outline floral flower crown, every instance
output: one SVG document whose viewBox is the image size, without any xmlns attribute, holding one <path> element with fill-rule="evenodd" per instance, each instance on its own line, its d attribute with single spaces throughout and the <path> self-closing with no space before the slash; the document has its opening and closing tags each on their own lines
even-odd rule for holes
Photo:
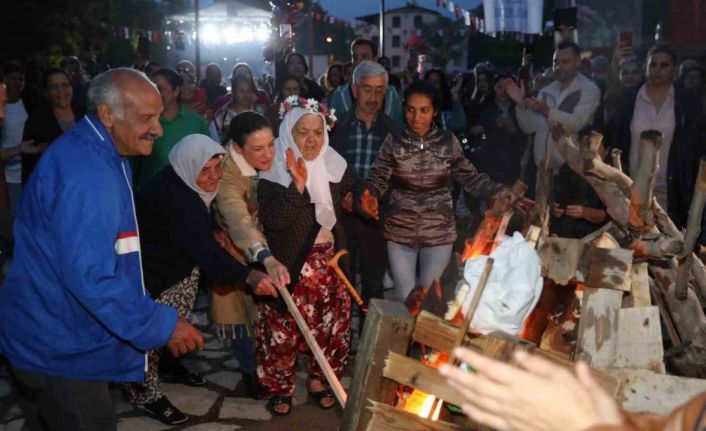
<svg viewBox="0 0 706 431">
<path fill-rule="evenodd" d="M 330 131 L 335 125 L 337 118 L 335 115 L 335 109 L 329 109 L 327 105 L 312 98 L 306 99 L 297 95 L 293 95 L 286 98 L 281 104 L 279 110 L 279 119 L 282 120 L 287 112 L 291 111 L 294 108 L 301 108 L 316 113 L 321 113 L 325 119 L 327 130 Z"/>
</svg>

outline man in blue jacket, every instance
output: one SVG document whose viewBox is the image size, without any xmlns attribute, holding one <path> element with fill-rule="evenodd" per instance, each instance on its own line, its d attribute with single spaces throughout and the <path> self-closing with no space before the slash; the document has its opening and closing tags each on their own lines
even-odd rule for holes
<svg viewBox="0 0 706 431">
<path fill-rule="evenodd" d="M 146 365 L 145 350 L 166 345 L 175 356 L 204 346 L 202 337 L 194 327 L 178 318 L 176 309 L 155 302 L 147 295 L 143 284 L 138 231 L 131 189 L 131 174 L 127 156 L 150 154 L 154 139 L 162 135 L 159 119 L 162 106 L 159 92 L 143 73 L 129 69 L 115 69 L 95 77 L 89 89 L 89 113 L 75 127 L 55 141 L 44 153 L 26 186 L 14 226 L 15 248 L 14 261 L 0 295 L 0 351 L 9 361 L 27 423 L 31 430 L 116 430 L 116 423 L 108 387 L 109 381 L 143 381 Z"/>
</svg>

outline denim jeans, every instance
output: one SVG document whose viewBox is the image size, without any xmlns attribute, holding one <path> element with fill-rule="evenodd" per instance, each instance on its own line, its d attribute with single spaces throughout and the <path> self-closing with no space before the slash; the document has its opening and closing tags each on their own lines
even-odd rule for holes
<svg viewBox="0 0 706 431">
<path fill-rule="evenodd" d="M 414 248 L 403 244 L 387 241 L 388 257 L 394 282 L 394 289 L 395 299 L 403 301 L 414 288 L 418 286 L 427 287 L 431 286 L 433 281 L 440 278 L 451 257 L 453 244 L 446 244 L 430 247 Z M 417 264 L 419 260 L 419 274 L 417 277 Z"/>
</svg>

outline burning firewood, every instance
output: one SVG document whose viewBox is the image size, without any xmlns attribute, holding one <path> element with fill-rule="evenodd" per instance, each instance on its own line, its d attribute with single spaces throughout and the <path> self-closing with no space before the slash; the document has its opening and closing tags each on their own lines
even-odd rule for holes
<svg viewBox="0 0 706 431">
<path fill-rule="evenodd" d="M 688 280 L 693 277 L 702 294 L 706 299 L 706 269 L 697 258 L 691 257 L 688 265 L 682 269 L 682 284 L 677 292 L 677 256 L 692 256 L 695 234 L 691 233 L 687 242 L 653 196 L 654 177 L 657 169 L 657 156 L 661 140 L 660 132 L 646 132 L 641 135 L 639 165 L 635 173 L 635 181 L 617 169 L 603 162 L 597 152 L 603 137 L 594 131 L 577 145 L 559 124 L 551 124 L 552 141 L 569 166 L 589 183 L 599 196 L 612 220 L 608 231 L 617 239 L 621 246 L 633 250 L 636 256 L 650 258 L 649 272 L 658 289 L 653 292 L 658 303 L 662 303 L 662 315 L 668 327 L 673 323 L 677 333 L 671 336 L 675 348 L 672 362 L 684 375 L 696 375 L 706 368 L 706 319 L 700 302 L 693 289 L 689 289 Z M 697 194 L 702 192 L 697 185 Z M 664 357 L 670 356 L 668 351 Z"/>
</svg>

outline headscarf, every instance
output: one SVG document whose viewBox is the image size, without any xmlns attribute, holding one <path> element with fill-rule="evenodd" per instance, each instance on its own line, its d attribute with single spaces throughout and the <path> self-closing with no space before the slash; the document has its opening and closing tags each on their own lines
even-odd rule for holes
<svg viewBox="0 0 706 431">
<path fill-rule="evenodd" d="M 329 146 L 329 139 L 323 115 L 319 113 L 296 106 L 286 113 L 280 126 L 279 135 L 275 143 L 275 159 L 271 169 L 261 174 L 262 178 L 289 188 L 292 178 L 288 170 L 286 162 L 286 149 L 291 147 L 296 158 L 302 157 L 292 135 L 292 130 L 299 119 L 306 114 L 315 114 L 321 118 L 324 131 L 324 141 L 319 154 L 314 160 L 306 161 L 307 175 L 306 187 L 309 193 L 310 200 L 315 206 L 316 221 L 324 228 L 332 230 L 336 222 L 336 218 L 329 183 L 337 183 L 341 181 L 347 166 L 345 159 Z"/>
<path fill-rule="evenodd" d="M 225 155 L 227 154 L 224 148 L 209 137 L 202 134 L 190 134 L 181 139 L 170 151 L 168 157 L 170 163 L 176 173 L 187 186 L 199 194 L 208 210 L 212 202 L 217 194 L 218 188 L 212 192 L 207 192 L 200 188 L 196 183 L 198 176 L 206 163 L 212 158 L 217 155 Z"/>
</svg>

